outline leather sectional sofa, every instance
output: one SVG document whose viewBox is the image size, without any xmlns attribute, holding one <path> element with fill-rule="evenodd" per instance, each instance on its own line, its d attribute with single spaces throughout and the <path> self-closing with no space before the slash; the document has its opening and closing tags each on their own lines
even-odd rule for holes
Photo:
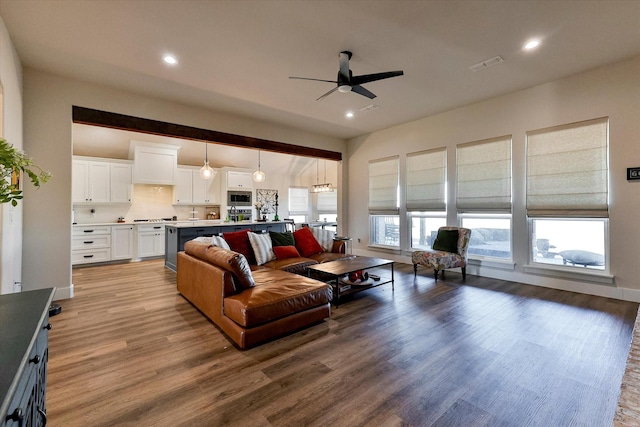
<svg viewBox="0 0 640 427">
<path fill-rule="evenodd" d="M 236 251 L 215 246 L 205 242 L 192 241 L 185 243 L 185 250 L 177 255 L 177 288 L 180 293 L 225 333 L 238 347 L 245 349 L 316 323 L 329 317 L 331 310 L 332 290 L 330 285 L 298 273 L 306 273 L 306 267 L 317 263 L 354 257 L 344 253 L 344 242 L 333 242 L 331 252 L 324 251 L 307 257 L 299 256 L 272 260 L 261 265 L 249 265 L 247 257 Z"/>
</svg>

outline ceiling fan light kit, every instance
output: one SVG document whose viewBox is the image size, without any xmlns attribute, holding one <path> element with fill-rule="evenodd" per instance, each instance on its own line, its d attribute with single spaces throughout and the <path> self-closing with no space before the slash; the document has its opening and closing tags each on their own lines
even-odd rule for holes
<svg viewBox="0 0 640 427">
<path fill-rule="evenodd" d="M 298 79 L 303 80 L 318 81 L 337 84 L 334 88 L 317 98 L 316 101 L 320 101 L 337 90 L 340 93 L 354 92 L 373 100 L 377 96 L 365 88 L 360 85 L 375 81 L 404 75 L 402 70 L 363 75 L 357 76 L 353 76 L 352 72 L 349 67 L 349 61 L 353 54 L 349 51 L 342 51 L 339 55 L 339 69 L 336 81 L 302 77 L 288 77 L 291 79 Z"/>
</svg>

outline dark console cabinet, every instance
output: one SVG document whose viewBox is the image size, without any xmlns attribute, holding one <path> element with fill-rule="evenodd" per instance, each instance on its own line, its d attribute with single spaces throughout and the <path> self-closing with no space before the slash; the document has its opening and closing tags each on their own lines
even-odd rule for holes
<svg viewBox="0 0 640 427">
<path fill-rule="evenodd" d="M 55 288 L 0 295 L 0 427 L 44 426 L 46 422 L 46 383 L 48 352 L 48 332 L 51 328 L 49 321 L 49 309 Z"/>
</svg>

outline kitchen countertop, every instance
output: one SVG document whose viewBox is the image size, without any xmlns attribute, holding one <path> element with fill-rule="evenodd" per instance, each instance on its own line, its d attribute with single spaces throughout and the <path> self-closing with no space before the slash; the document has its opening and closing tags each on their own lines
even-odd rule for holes
<svg viewBox="0 0 640 427">
<path fill-rule="evenodd" d="M 122 222 L 83 223 L 72 224 L 75 226 L 101 226 L 124 225 L 168 225 L 183 228 L 195 226 L 197 227 L 208 226 L 229 226 L 244 225 L 267 224 L 279 224 L 284 222 L 282 221 L 268 221 L 264 222 L 260 221 L 249 221 L 227 222 L 220 220 L 200 220 L 196 221 L 188 220 L 178 220 L 174 221 L 143 222 L 145 221 L 137 222 L 130 221 Z"/>
</svg>

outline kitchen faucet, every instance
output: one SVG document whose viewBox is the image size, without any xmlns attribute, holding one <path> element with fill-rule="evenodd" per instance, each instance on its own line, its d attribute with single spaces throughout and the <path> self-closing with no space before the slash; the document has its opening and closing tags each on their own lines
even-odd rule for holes
<svg viewBox="0 0 640 427">
<path fill-rule="evenodd" d="M 236 222 L 237 220 L 237 209 L 235 205 L 231 205 L 230 210 L 229 216 L 231 221 Z"/>
</svg>

